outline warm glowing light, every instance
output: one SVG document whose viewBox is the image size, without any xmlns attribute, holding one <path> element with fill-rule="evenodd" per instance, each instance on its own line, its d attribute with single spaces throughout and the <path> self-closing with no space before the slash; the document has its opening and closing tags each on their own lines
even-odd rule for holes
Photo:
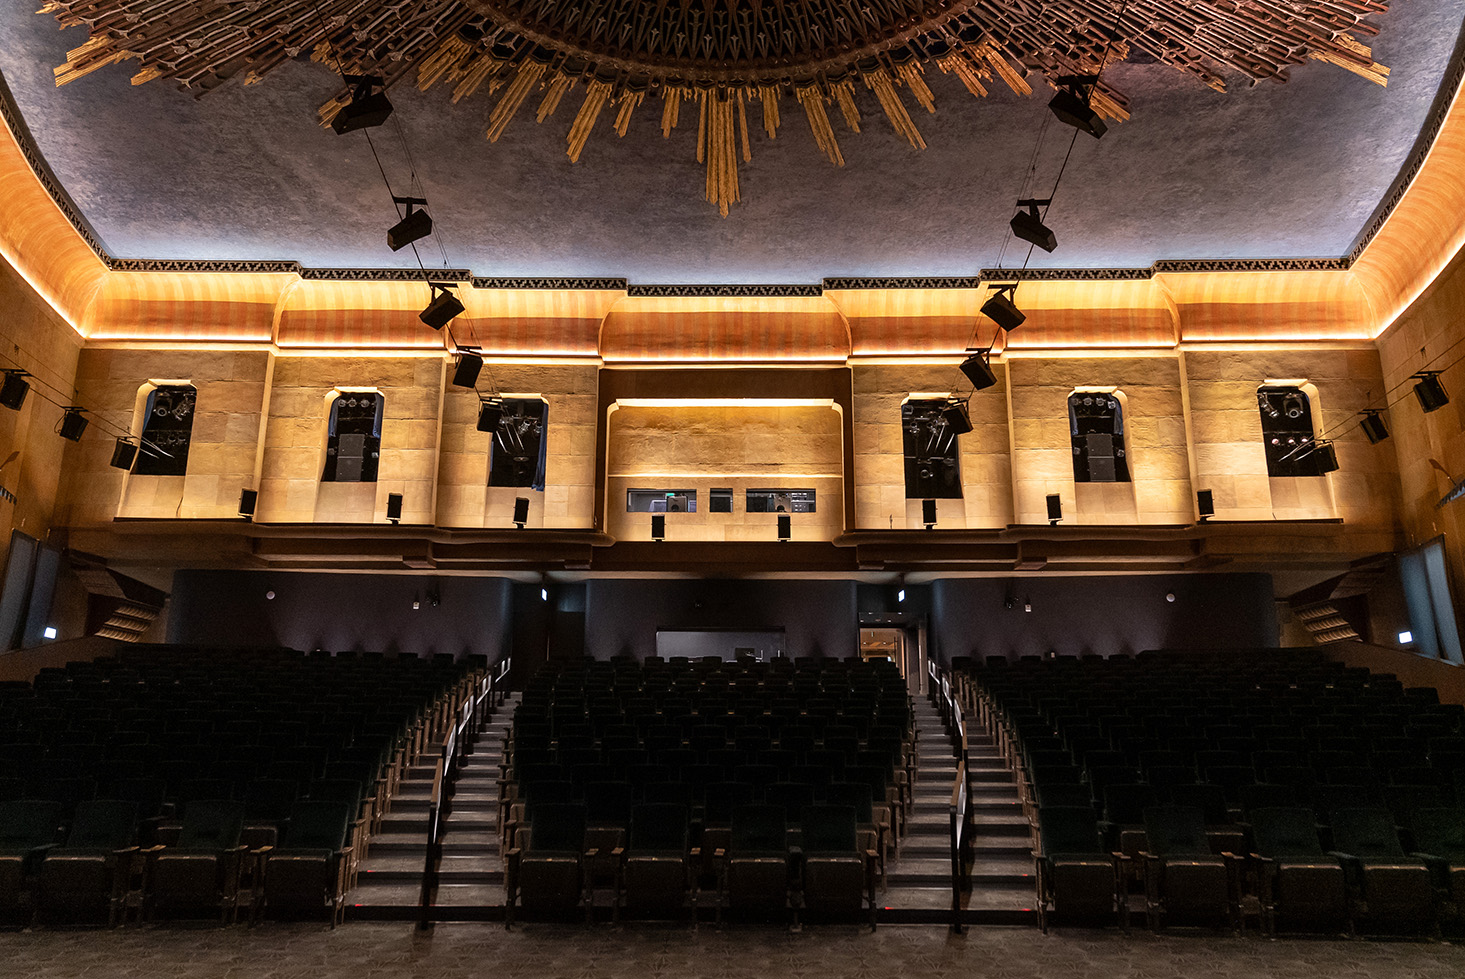
<svg viewBox="0 0 1465 979">
<path fill-rule="evenodd" d="M 1398 633 L 1398 640 L 1401 645 L 1407 645 L 1413 642 L 1412 631 L 1405 630 Z"/>
</svg>

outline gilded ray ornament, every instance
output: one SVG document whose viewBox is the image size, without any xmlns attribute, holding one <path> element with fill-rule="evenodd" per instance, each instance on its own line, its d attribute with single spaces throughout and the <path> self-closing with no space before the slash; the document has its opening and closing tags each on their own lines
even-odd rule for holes
<svg viewBox="0 0 1465 979">
<path fill-rule="evenodd" d="M 381 76 L 389 88 L 405 81 L 424 89 L 443 83 L 455 103 L 481 90 L 496 98 L 485 135 L 496 143 L 531 95 L 539 123 L 553 116 L 565 97 L 579 90 L 580 103 L 567 134 L 567 155 L 577 161 L 601 120 L 623 137 L 635 111 L 649 95 L 662 99 L 661 130 L 668 136 L 684 107 L 697 109 L 697 155 L 707 166 L 706 195 L 725 217 L 738 198 L 738 165 L 751 159 L 749 111 L 772 139 L 781 125 L 780 103 L 789 100 L 801 108 L 821 152 L 836 166 L 844 163 L 829 111 L 834 106 L 848 129 L 860 132 L 856 90 L 868 91 L 896 131 L 918 149 L 926 146 L 908 104 L 935 112 L 935 101 L 922 76 L 932 70 L 954 74 L 975 97 L 984 97 L 996 78 L 1021 95 L 1031 94 L 1033 74 L 1058 87 L 1061 79 L 1097 75 L 1105 65 L 1141 52 L 1224 92 L 1226 71 L 1249 79 L 1285 81 L 1291 68 L 1310 60 L 1325 61 L 1385 85 L 1388 73 L 1361 40 L 1378 32 L 1365 18 L 1387 11 L 1387 0 L 1058 0 L 506 0 L 195 0 L 51 0 L 41 9 L 67 26 L 86 25 L 91 35 L 55 72 L 58 86 L 114 63 L 136 60 L 133 84 L 167 78 L 201 95 L 234 78 L 254 84 L 283 62 L 303 54 L 348 74 Z M 1090 95 L 1092 109 L 1111 120 L 1127 119 L 1127 99 L 1101 80 Z M 345 88 L 319 111 L 324 123 L 351 97 Z"/>
</svg>

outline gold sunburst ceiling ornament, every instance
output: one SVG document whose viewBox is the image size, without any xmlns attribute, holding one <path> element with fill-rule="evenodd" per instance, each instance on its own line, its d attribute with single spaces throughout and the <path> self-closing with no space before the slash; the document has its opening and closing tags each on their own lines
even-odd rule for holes
<svg viewBox="0 0 1465 979">
<path fill-rule="evenodd" d="M 725 215 L 738 198 L 738 161 L 750 161 L 749 114 L 754 102 L 770 139 L 777 133 L 786 99 L 802 109 L 819 148 L 836 166 L 844 163 L 828 110 L 835 105 L 850 131 L 860 132 L 856 91 L 870 90 L 893 127 L 917 149 L 925 146 L 905 99 L 934 113 L 934 99 L 922 76 L 932 69 L 955 75 L 975 97 L 985 96 L 995 77 L 1025 96 L 1034 72 L 1058 88 L 1139 51 L 1223 91 L 1225 69 L 1254 80 L 1285 80 L 1290 68 L 1309 60 L 1327 61 L 1384 85 L 1388 72 L 1360 40 L 1378 30 L 1363 18 L 1386 11 L 1388 0 L 1094 0 L 417 0 L 195 0 L 50 0 L 42 9 L 66 26 L 87 25 L 91 37 L 55 71 L 58 86 L 124 59 L 141 62 L 133 84 L 167 78 L 202 94 L 236 77 L 253 84 L 286 60 L 305 54 L 347 74 L 380 76 L 387 84 L 450 85 L 454 103 L 481 90 L 497 95 L 486 136 L 496 142 L 524 103 L 537 96 L 536 119 L 544 123 L 573 90 L 584 90 L 567 139 L 570 160 L 578 160 L 590 134 L 608 109 L 619 137 L 648 96 L 660 97 L 663 136 L 678 125 L 684 105 L 698 113 L 697 159 L 707 165 L 706 196 Z M 1091 93 L 1092 109 L 1110 119 L 1127 119 L 1127 99 L 1100 80 Z M 351 98 L 345 88 L 319 111 L 326 122 Z"/>
</svg>

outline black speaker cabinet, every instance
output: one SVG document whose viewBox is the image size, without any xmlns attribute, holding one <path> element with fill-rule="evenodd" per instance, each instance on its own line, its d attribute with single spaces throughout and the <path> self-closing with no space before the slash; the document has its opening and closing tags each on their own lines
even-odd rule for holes
<svg viewBox="0 0 1465 979">
<path fill-rule="evenodd" d="M 1061 497 L 1057 494 L 1052 494 L 1046 496 L 1047 514 L 1050 521 L 1055 522 L 1062 519 L 1062 512 Z"/>
<path fill-rule="evenodd" d="M 653 540 L 659 541 L 665 538 L 665 514 L 653 514 L 651 518 L 651 534 Z"/>
<path fill-rule="evenodd" d="M 239 515 L 246 517 L 252 517 L 255 513 L 257 502 L 257 491 L 250 489 L 242 489 L 239 504 Z"/>
<path fill-rule="evenodd" d="M 394 522 L 400 520 L 402 515 L 403 499 L 402 494 L 389 494 L 387 506 L 387 518 Z"/>
<path fill-rule="evenodd" d="M 1214 515 L 1214 510 L 1213 491 L 1209 490 L 1201 490 L 1197 492 L 1197 507 L 1200 518 L 1204 520 Z"/>
<path fill-rule="evenodd" d="M 453 385 L 466 388 L 474 388 L 483 364 L 482 358 L 474 354 L 466 353 L 461 353 L 458 358 L 452 380 Z"/>
<path fill-rule="evenodd" d="M 935 499 L 926 499 L 922 501 L 922 517 L 923 523 L 928 529 L 937 523 L 937 505 Z"/>
<path fill-rule="evenodd" d="M 529 503 L 529 499 L 520 497 L 515 499 L 513 518 L 513 522 L 521 528 L 528 521 Z"/>
</svg>

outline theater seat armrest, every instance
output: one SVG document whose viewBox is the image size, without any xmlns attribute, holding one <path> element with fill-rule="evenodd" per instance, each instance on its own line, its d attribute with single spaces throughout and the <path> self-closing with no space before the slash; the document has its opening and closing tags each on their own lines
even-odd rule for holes
<svg viewBox="0 0 1465 979">
<path fill-rule="evenodd" d="M 714 849 L 713 854 L 714 857 L 720 859 L 725 857 L 727 852 L 725 848 L 718 847 Z"/>
<path fill-rule="evenodd" d="M 266 855 L 275 849 L 275 846 L 266 844 L 253 851 L 257 855 Z"/>
<path fill-rule="evenodd" d="M 1356 862 L 1360 859 L 1352 854 L 1341 851 L 1327 851 L 1329 855 L 1341 860 L 1349 862 Z"/>
<path fill-rule="evenodd" d="M 702 850 L 700 846 L 695 846 L 690 848 L 689 855 L 692 858 L 697 859 L 702 856 Z"/>
<path fill-rule="evenodd" d="M 522 848 L 515 846 L 509 848 L 504 855 L 506 859 L 511 858 L 518 859 L 522 854 Z"/>
<path fill-rule="evenodd" d="M 1410 852 L 1408 856 L 1426 863 L 1439 864 L 1445 864 L 1449 862 L 1445 858 L 1437 855 L 1424 852 Z"/>
</svg>

